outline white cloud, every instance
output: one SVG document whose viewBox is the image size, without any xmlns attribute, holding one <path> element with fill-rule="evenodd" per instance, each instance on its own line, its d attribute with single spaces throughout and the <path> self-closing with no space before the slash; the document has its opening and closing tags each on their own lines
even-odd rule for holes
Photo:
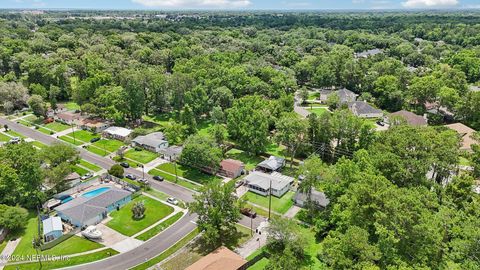
<svg viewBox="0 0 480 270">
<path fill-rule="evenodd" d="M 239 8 L 246 7 L 252 4 L 250 0 L 132 0 L 132 2 L 140 4 L 149 7 L 174 8 L 234 8 Z"/>
<path fill-rule="evenodd" d="M 439 7 L 449 7 L 457 5 L 460 2 L 457 0 L 407 0 L 406 2 L 402 2 L 402 6 L 409 8 L 423 8 L 428 7 L 432 8 Z"/>
</svg>

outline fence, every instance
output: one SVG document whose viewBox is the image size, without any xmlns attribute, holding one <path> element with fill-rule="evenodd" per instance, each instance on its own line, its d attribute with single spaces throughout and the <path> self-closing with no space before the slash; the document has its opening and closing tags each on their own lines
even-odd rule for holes
<svg viewBox="0 0 480 270">
<path fill-rule="evenodd" d="M 141 189 L 141 187 L 125 181 L 121 179 L 111 175 L 104 173 L 100 178 L 101 180 L 106 179 L 110 181 L 112 181 L 124 187 L 128 187 L 132 189 L 136 192 L 140 191 Z"/>
<path fill-rule="evenodd" d="M 77 228 L 63 235 L 58 238 L 44 244 L 40 246 L 40 250 L 44 251 L 52 248 L 66 240 L 73 236 L 77 233 L 80 232 L 80 228 Z"/>
<path fill-rule="evenodd" d="M 89 187 L 94 185 L 95 184 L 99 181 L 98 177 L 95 178 L 85 182 L 82 182 L 75 186 L 67 190 L 57 194 L 52 197 L 56 198 L 60 198 L 64 196 L 70 195 L 84 190 Z"/>
</svg>

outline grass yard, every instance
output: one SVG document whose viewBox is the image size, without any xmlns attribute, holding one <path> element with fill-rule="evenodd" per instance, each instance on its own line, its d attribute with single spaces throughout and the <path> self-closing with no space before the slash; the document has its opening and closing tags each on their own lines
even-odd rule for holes
<svg viewBox="0 0 480 270">
<path fill-rule="evenodd" d="M 110 139 L 101 139 L 101 140 L 94 143 L 92 144 L 95 146 L 96 146 L 102 150 L 104 149 L 108 152 L 114 152 L 118 150 L 121 147 L 125 145 L 124 143 L 118 140 Z"/>
<path fill-rule="evenodd" d="M 312 92 L 314 93 L 309 93 L 308 100 L 314 100 L 320 97 L 320 93 L 318 92 Z"/>
<path fill-rule="evenodd" d="M 155 175 L 161 176 L 167 181 L 174 183 L 175 183 L 184 187 L 192 190 L 199 191 L 201 187 L 199 184 L 195 184 L 185 180 L 178 178 L 178 181 L 176 181 L 175 176 L 170 174 L 156 169 L 152 169 L 147 173 L 153 176 L 157 176 Z"/>
<path fill-rule="evenodd" d="M 119 162 L 124 162 L 128 163 L 130 167 L 135 168 L 137 168 L 139 166 L 138 162 L 124 158 L 123 159 L 119 156 L 115 156 L 114 155 L 113 160 Z"/>
<path fill-rule="evenodd" d="M 97 172 L 101 170 L 102 170 L 102 168 L 98 166 L 88 162 L 82 159 L 81 159 L 78 164 L 92 171 Z"/>
<path fill-rule="evenodd" d="M 51 135 L 55 133 L 56 132 L 47 129 L 41 126 L 36 126 L 36 130 L 47 135 Z"/>
<path fill-rule="evenodd" d="M 145 150 L 138 151 L 135 149 L 131 149 L 126 152 L 125 152 L 124 156 L 129 159 L 133 160 L 142 164 L 145 164 L 152 161 L 153 160 L 159 156 L 155 153 Z"/>
<path fill-rule="evenodd" d="M 33 125 L 29 122 L 21 119 L 17 121 L 19 123 L 25 126 L 30 127 Z"/>
<path fill-rule="evenodd" d="M 11 139 L 10 137 L 2 133 L 0 133 L 0 141 L 7 142 Z"/>
<path fill-rule="evenodd" d="M 163 252 L 157 256 L 145 262 L 130 269 L 131 270 L 144 270 L 149 268 L 164 260 L 173 254 L 186 245 L 199 234 L 199 232 L 198 228 L 196 228 L 193 230 L 183 238 L 179 241 Z"/>
<path fill-rule="evenodd" d="M 204 173 L 197 169 L 182 165 L 177 163 L 177 169 L 176 169 L 178 176 L 180 176 L 195 182 L 202 184 L 204 184 L 211 181 L 215 179 L 222 179 L 216 176 Z M 175 167 L 173 163 L 165 163 L 156 167 L 156 169 L 167 172 L 173 174 L 175 174 Z"/>
<path fill-rule="evenodd" d="M 69 102 L 64 104 L 66 109 L 70 111 L 80 110 L 80 105 L 76 104 L 78 103 L 73 102 Z"/>
<path fill-rule="evenodd" d="M 327 107 L 316 107 L 310 108 L 311 107 L 307 108 L 308 111 L 313 113 L 317 115 L 318 116 L 319 116 L 327 112 L 328 113 Z"/>
<path fill-rule="evenodd" d="M 281 157 L 286 157 L 285 148 L 284 146 L 276 144 L 277 143 L 272 143 L 268 145 L 266 149 L 266 153 L 270 155 Z"/>
<path fill-rule="evenodd" d="M 29 143 L 32 144 L 32 145 L 41 149 L 45 148 L 46 146 L 46 145 L 38 141 L 33 141 Z"/>
<path fill-rule="evenodd" d="M 257 262 L 253 265 L 246 269 L 251 270 L 261 270 L 265 269 L 269 262 L 269 259 L 267 258 L 263 258 Z"/>
<path fill-rule="evenodd" d="M 72 165 L 71 167 L 73 171 L 77 173 L 81 176 L 87 174 L 89 171 L 88 170 L 83 168 L 76 165 Z"/>
<path fill-rule="evenodd" d="M 200 237 L 195 241 L 190 243 L 187 248 L 183 250 L 174 257 L 169 260 L 160 266 L 164 270 L 181 270 L 186 268 L 200 259 L 204 256 L 208 254 L 211 250 L 206 249 L 202 243 L 202 239 Z M 240 225 L 236 225 L 237 229 L 237 234 L 235 235 L 230 243 L 227 243 L 224 245 L 233 250 L 235 247 L 239 246 L 245 242 L 251 237 L 250 230 Z"/>
<path fill-rule="evenodd" d="M 241 150 L 233 148 L 226 153 L 226 157 L 229 158 L 238 160 L 242 161 L 245 165 L 245 169 L 248 170 L 253 170 L 256 166 L 259 163 L 263 161 L 263 158 L 262 158 Z"/>
<path fill-rule="evenodd" d="M 127 236 L 131 236 L 137 233 L 165 217 L 174 211 L 172 207 L 158 201 L 154 199 L 144 196 L 139 196 L 120 209 L 119 211 L 115 211 L 110 214 L 113 219 L 106 224 L 109 227 Z M 146 209 L 144 218 L 138 220 L 134 220 L 132 216 L 132 208 L 135 203 L 143 201 Z"/>
<path fill-rule="evenodd" d="M 60 136 L 59 139 L 74 145 L 79 146 L 84 144 L 85 142 L 78 140 L 77 137 L 74 141 L 73 137 L 71 137 L 64 135 L 65 136 Z"/>
<path fill-rule="evenodd" d="M 68 134 L 66 135 L 69 136 L 73 138 L 75 136 L 76 139 L 81 141 L 86 142 L 84 143 L 90 142 L 91 139 L 101 137 L 97 134 L 94 134 L 88 131 L 83 130 L 79 130 Z"/>
<path fill-rule="evenodd" d="M 183 216 L 183 212 L 179 212 L 177 213 L 161 223 L 152 228 L 138 236 L 136 238 L 140 240 L 145 241 L 155 236 L 161 232 L 166 229 L 177 221 Z"/>
<path fill-rule="evenodd" d="M 197 131 L 199 135 L 209 135 L 209 131 L 210 129 L 213 125 L 213 123 L 209 121 L 201 121 L 197 126 Z"/>
<path fill-rule="evenodd" d="M 41 119 L 36 116 L 32 114 L 32 115 L 27 116 L 23 118 L 22 119 L 22 120 L 30 122 L 36 124 L 40 124 L 42 123 L 42 119 Z"/>
<path fill-rule="evenodd" d="M 111 153 L 109 151 L 105 152 L 103 149 L 93 146 L 90 145 L 85 148 L 85 149 L 93 153 L 101 156 L 105 156 Z"/>
<path fill-rule="evenodd" d="M 118 254 L 118 252 L 109 248 L 104 250 L 80 256 L 71 257 L 67 260 L 47 261 L 49 262 L 42 261 L 42 270 L 46 270 L 62 268 L 82 264 L 99 260 Z M 39 269 L 39 266 L 37 262 L 33 263 L 28 263 L 22 264 L 8 265 L 3 268 L 6 270 L 22 270 Z"/>
<path fill-rule="evenodd" d="M 19 133 L 9 129 L 9 130 L 5 132 L 4 130 L 3 132 L 13 137 L 25 138 L 27 137 Z"/>
<path fill-rule="evenodd" d="M 59 122 L 53 122 L 45 125 L 43 126 L 45 127 L 56 132 L 60 132 L 68 129 L 71 128 L 70 126 Z"/>
<path fill-rule="evenodd" d="M 263 208 L 258 207 L 247 202 L 245 205 L 245 207 L 253 209 L 257 214 L 258 215 L 265 217 L 268 217 L 268 210 L 266 210 Z M 272 211 L 271 213 L 271 217 L 273 218 L 278 217 L 276 218 L 280 217 L 280 215 Z M 273 197 L 272 199 L 272 205 L 273 203 Z"/>
<path fill-rule="evenodd" d="M 294 195 L 294 192 L 289 191 L 280 198 L 278 198 L 274 196 L 272 196 L 272 210 L 278 213 L 283 214 L 287 212 L 293 205 L 293 203 L 292 199 Z M 268 209 L 269 203 L 269 196 L 265 196 L 259 195 L 250 191 L 249 191 L 242 197 L 244 198 L 248 201 Z"/>
<path fill-rule="evenodd" d="M 466 158 L 461 156 L 459 160 L 459 165 L 464 166 L 471 166 L 471 161 Z"/>
</svg>

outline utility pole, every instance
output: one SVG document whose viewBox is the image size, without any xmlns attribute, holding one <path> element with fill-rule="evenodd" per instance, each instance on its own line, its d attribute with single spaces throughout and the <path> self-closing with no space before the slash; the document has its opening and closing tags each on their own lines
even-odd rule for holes
<svg viewBox="0 0 480 270">
<path fill-rule="evenodd" d="M 175 182 L 178 182 L 177 167 L 176 159 L 174 159 L 174 163 L 175 173 Z"/>
<path fill-rule="evenodd" d="M 269 222 L 271 218 L 271 199 L 272 191 L 271 193 L 272 187 L 272 180 L 270 179 L 269 197 L 269 211 L 268 218 Z"/>
<path fill-rule="evenodd" d="M 75 133 L 73 121 L 71 125 L 72 131 L 73 136 L 74 144 L 76 144 Z"/>
</svg>

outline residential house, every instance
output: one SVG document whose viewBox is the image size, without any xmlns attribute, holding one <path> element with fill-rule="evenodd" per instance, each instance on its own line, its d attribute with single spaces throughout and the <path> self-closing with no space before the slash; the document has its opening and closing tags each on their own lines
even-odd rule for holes
<svg viewBox="0 0 480 270">
<path fill-rule="evenodd" d="M 364 101 L 353 101 L 355 102 L 350 102 L 348 103 L 348 107 L 352 113 L 358 117 L 365 118 L 379 118 L 383 117 L 383 111 L 375 108 L 366 102 Z"/>
<path fill-rule="evenodd" d="M 45 242 L 48 242 L 58 238 L 62 236 L 63 234 L 63 227 L 62 223 L 61 218 L 57 216 L 53 216 L 46 219 L 42 221 L 43 229 L 43 235 Z"/>
<path fill-rule="evenodd" d="M 290 188 L 294 181 L 293 177 L 286 176 L 276 172 L 271 174 L 263 173 L 265 172 L 254 171 L 248 175 L 244 178 L 245 184 L 252 192 L 265 196 L 270 195 L 270 191 L 273 196 L 279 197 L 283 196 Z"/>
<path fill-rule="evenodd" d="M 225 177 L 235 178 L 239 177 L 242 173 L 244 171 L 245 167 L 244 163 L 240 161 L 232 159 L 225 159 L 220 162 L 220 169 L 219 174 L 222 175 L 227 176 Z"/>
<path fill-rule="evenodd" d="M 317 208 L 322 209 L 326 207 L 329 203 L 329 200 L 323 192 L 318 191 L 312 188 L 310 198 L 311 201 Z M 298 206 L 303 208 L 306 204 L 308 200 L 308 195 L 298 190 L 295 195 L 293 199 L 294 203 Z"/>
<path fill-rule="evenodd" d="M 339 97 L 339 101 L 342 105 L 343 104 L 356 101 L 357 96 L 355 93 L 345 88 L 343 88 L 335 92 L 338 96 Z"/>
<path fill-rule="evenodd" d="M 57 104 L 57 106 L 56 110 L 54 110 L 51 108 L 50 107 L 47 111 L 47 117 L 52 118 L 56 115 L 55 114 L 67 112 L 67 109 L 64 104 Z"/>
<path fill-rule="evenodd" d="M 129 138 L 130 134 L 131 134 L 132 130 L 126 128 L 114 126 L 111 126 L 104 130 L 102 133 L 104 137 L 116 139 L 122 141 L 124 141 Z"/>
<path fill-rule="evenodd" d="M 373 49 L 365 51 L 359 53 L 355 53 L 355 57 L 358 58 L 367 58 L 379 54 L 383 53 L 383 50 L 375 48 L 376 49 Z"/>
<path fill-rule="evenodd" d="M 180 156 L 183 150 L 183 146 L 169 146 L 169 147 L 162 149 L 159 152 L 162 158 L 167 160 L 172 161 L 177 160 Z"/>
<path fill-rule="evenodd" d="M 61 122 L 68 125 L 73 125 L 79 123 L 79 122 L 82 118 L 82 116 L 78 113 L 70 112 L 66 111 L 68 112 L 57 113 L 54 117 L 55 121 Z"/>
<path fill-rule="evenodd" d="M 259 170 L 267 172 L 271 172 L 278 171 L 285 166 L 285 162 L 286 162 L 284 158 L 275 156 L 270 156 L 269 158 L 265 160 L 258 164 L 256 168 Z"/>
<path fill-rule="evenodd" d="M 456 131 L 461 139 L 461 145 L 460 149 L 469 152 L 473 151 L 472 150 L 471 146 L 477 143 L 473 136 L 476 131 L 473 129 L 461 123 L 453 123 L 455 124 L 444 125 L 447 127 L 451 129 Z"/>
<path fill-rule="evenodd" d="M 82 177 L 76 172 L 72 172 L 64 178 L 65 182 L 67 182 L 70 187 L 72 187 L 76 185 L 81 181 L 80 177 Z"/>
<path fill-rule="evenodd" d="M 141 147 L 152 152 L 159 153 L 161 152 L 159 151 L 166 148 L 169 146 L 168 142 L 165 138 L 164 134 L 161 132 L 153 132 L 155 133 L 151 133 L 144 136 L 138 136 L 132 140 L 132 145 L 135 147 Z"/>
<path fill-rule="evenodd" d="M 322 89 L 318 91 L 319 95 L 318 100 L 322 103 L 324 104 L 327 103 L 328 98 L 334 91 L 330 89 Z"/>
<path fill-rule="evenodd" d="M 110 128 L 110 123 L 102 119 L 98 118 L 86 118 L 81 120 L 79 125 L 81 129 L 90 131 L 96 133 L 100 133 L 107 129 L 109 126 Z"/>
<path fill-rule="evenodd" d="M 200 259 L 193 264 L 186 268 L 186 270 L 241 270 L 246 269 L 247 261 L 242 257 L 236 253 L 223 246 L 213 251 Z"/>
<path fill-rule="evenodd" d="M 403 110 L 402 110 L 390 114 L 388 117 L 386 117 L 385 121 L 392 124 L 392 118 L 396 118 L 396 117 L 404 119 L 408 125 L 415 126 L 427 126 L 428 124 L 426 117 L 415 114 L 409 111 Z"/>
<path fill-rule="evenodd" d="M 64 221 L 78 227 L 83 227 L 100 223 L 104 219 L 105 219 L 110 212 L 121 207 L 131 201 L 131 192 L 121 189 L 112 186 L 99 194 L 94 196 L 83 194 L 55 208 L 59 217 Z"/>
</svg>

